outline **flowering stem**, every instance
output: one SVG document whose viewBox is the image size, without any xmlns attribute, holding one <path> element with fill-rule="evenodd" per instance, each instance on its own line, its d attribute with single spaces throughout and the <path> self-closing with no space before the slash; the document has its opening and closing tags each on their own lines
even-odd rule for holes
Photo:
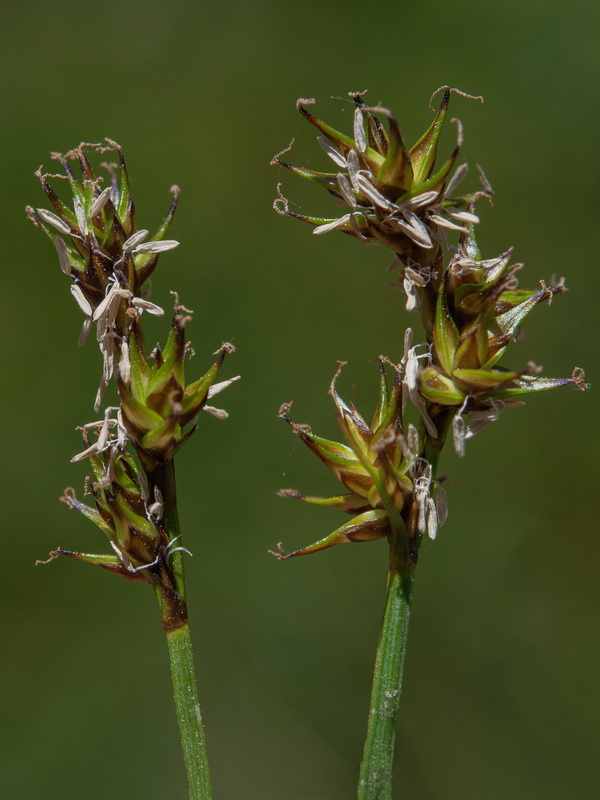
<svg viewBox="0 0 600 800">
<path fill-rule="evenodd" d="M 194 668 L 191 638 L 188 623 L 180 627 L 166 632 L 170 661 L 176 709 L 189 785 L 189 800 L 208 800 L 212 797 L 205 737 Z"/>
<path fill-rule="evenodd" d="M 392 776 L 396 723 L 399 704 L 411 607 L 411 599 L 420 537 L 409 539 L 404 523 L 401 519 L 399 524 L 393 524 L 393 534 L 390 544 L 390 567 L 384 616 L 378 643 L 372 688 L 367 733 L 360 772 L 358 800 L 389 800 L 392 796 Z M 439 459 L 453 417 L 452 410 L 443 410 L 437 417 L 438 435 L 435 439 L 428 435 L 423 425 L 421 432 L 424 442 L 424 458 L 431 464 L 432 472 L 436 472 Z"/>
<path fill-rule="evenodd" d="M 212 796 L 205 736 L 200 707 L 193 657 L 192 644 L 185 601 L 185 584 L 181 551 L 172 553 L 171 564 L 175 590 L 173 594 L 166 592 L 163 586 L 157 586 L 156 594 L 167 639 L 176 710 L 188 780 L 190 800 L 210 800 Z M 164 515 L 163 520 L 171 542 L 176 538 L 181 546 L 180 531 L 176 500 L 175 479 L 173 460 L 169 460 L 161 471 L 152 475 L 164 496 Z"/>
<path fill-rule="evenodd" d="M 393 565 L 389 573 L 385 611 L 377 649 L 366 739 L 360 773 L 358 800 L 384 800 L 392 797 L 392 774 L 396 721 L 399 703 L 409 621 L 414 569 L 398 569 Z M 403 538 L 397 535 L 396 540 Z"/>
</svg>

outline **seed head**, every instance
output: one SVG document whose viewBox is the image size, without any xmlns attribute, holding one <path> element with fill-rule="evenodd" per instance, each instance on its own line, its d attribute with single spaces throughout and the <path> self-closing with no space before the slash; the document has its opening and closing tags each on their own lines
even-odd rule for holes
<svg viewBox="0 0 600 800">
<path fill-rule="evenodd" d="M 404 433 L 402 399 L 403 390 L 402 369 L 401 365 L 391 365 L 394 372 L 393 384 L 389 387 L 386 372 L 387 359 L 380 357 L 380 387 L 378 407 L 370 426 L 354 406 L 345 402 L 338 393 L 335 385 L 339 370 L 331 384 L 330 393 L 335 403 L 338 420 L 346 443 L 331 441 L 313 434 L 308 426 L 295 423 L 288 416 L 289 406 L 281 407 L 280 416 L 288 422 L 294 431 L 350 492 L 332 497 L 316 497 L 288 489 L 280 490 L 280 496 L 289 496 L 313 504 L 339 509 L 351 515 L 352 519 L 321 540 L 287 555 L 282 551 L 275 554 L 280 558 L 288 558 L 313 552 L 346 542 L 368 541 L 388 537 L 399 531 L 410 540 L 410 549 L 405 558 L 416 563 L 419 536 L 428 535 L 434 538 L 437 531 L 437 512 L 431 500 L 432 481 L 430 467 L 421 455 L 422 442 L 414 426 L 409 425 Z"/>
<path fill-rule="evenodd" d="M 359 93 L 350 93 L 355 105 L 353 138 L 342 134 L 316 117 L 306 106 L 313 101 L 299 100 L 297 106 L 300 113 L 321 132 L 318 143 L 338 168 L 337 172 L 319 172 L 283 161 L 278 153 L 271 163 L 283 166 L 298 175 L 321 185 L 350 210 L 339 218 L 331 219 L 307 216 L 290 211 L 287 201 L 281 196 L 274 206 L 280 213 L 315 224 L 314 234 L 338 230 L 364 241 L 377 240 L 392 250 L 403 265 L 419 264 L 421 268 L 437 265 L 440 246 L 446 243 L 446 230 L 465 231 L 465 223 L 475 223 L 479 219 L 466 209 L 473 195 L 455 197 L 455 191 L 467 172 L 467 165 L 463 164 L 451 175 L 462 144 L 460 126 L 457 145 L 442 166 L 435 169 L 439 139 L 446 120 L 451 90 L 443 86 L 445 91 L 440 107 L 430 126 L 411 148 L 406 147 L 396 120 L 389 110 L 380 106 L 368 107 Z"/>
<path fill-rule="evenodd" d="M 118 369 L 124 351 L 122 345 L 128 337 L 131 320 L 130 309 L 161 315 L 163 310 L 148 301 L 144 285 L 155 268 L 160 253 L 175 248 L 179 242 L 165 239 L 176 209 L 180 189 L 172 187 L 173 199 L 168 214 L 151 241 L 147 242 L 148 230 L 137 230 L 135 208 L 130 192 L 127 169 L 121 146 L 108 138 L 105 144 L 92 145 L 83 143 L 66 155 L 55 153 L 51 156 L 61 164 L 65 175 L 47 175 L 40 168 L 36 173 L 54 210 L 28 208 L 27 213 L 36 226 L 44 232 L 55 246 L 61 270 L 72 279 L 71 291 L 85 318 L 79 342 L 83 344 L 92 325 L 96 323 L 97 339 L 103 358 L 103 373 L 95 405 L 97 411 L 107 384 Z M 90 150 L 100 153 L 117 152 L 118 164 L 103 164 L 106 177 L 95 175 L 87 155 Z M 61 177 L 68 180 L 72 196 L 71 203 L 64 202 L 51 186 L 51 179 Z M 71 162 L 78 162 L 81 179 L 76 178 Z M 109 186 L 103 187 L 105 177 L 109 180 Z"/>
<path fill-rule="evenodd" d="M 146 355 L 143 334 L 137 311 L 132 311 L 130 330 L 127 340 L 128 360 L 127 375 L 120 371 L 117 376 L 124 426 L 147 472 L 151 473 L 157 465 L 171 459 L 177 451 L 194 432 L 198 416 L 203 409 L 220 419 L 228 417 L 226 412 L 207 405 L 207 401 L 240 377 L 214 384 L 226 355 L 235 351 L 230 343 L 224 343 L 216 352 L 217 359 L 204 376 L 186 385 L 185 362 L 187 355 L 185 328 L 191 317 L 176 299 L 170 333 L 164 349 L 155 348 L 150 359 Z"/>
<path fill-rule="evenodd" d="M 546 378 L 539 375 L 539 369 L 531 362 L 522 370 L 510 370 L 497 365 L 510 343 L 517 338 L 521 322 L 536 305 L 566 291 L 563 280 L 550 287 L 543 282 L 540 290 L 519 289 L 517 273 L 523 265 L 510 263 L 511 250 L 487 261 L 481 258 L 474 234 L 474 227 L 470 225 L 468 231 L 462 234 L 458 252 L 452 259 L 440 283 L 437 294 L 431 347 L 418 367 L 418 392 L 425 401 L 430 413 L 435 413 L 437 407 L 456 407 L 453 428 L 455 447 L 461 456 L 464 451 L 464 440 L 499 418 L 500 412 L 509 405 L 520 405 L 514 398 L 535 392 L 568 385 L 584 388 L 582 377 L 577 373 L 567 378 Z M 469 425 L 462 419 L 468 414 Z"/>
</svg>

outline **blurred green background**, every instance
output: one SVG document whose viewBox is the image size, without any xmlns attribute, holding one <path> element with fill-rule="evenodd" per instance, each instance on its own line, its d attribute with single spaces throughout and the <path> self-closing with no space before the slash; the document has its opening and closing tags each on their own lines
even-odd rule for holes
<svg viewBox="0 0 600 800">
<path fill-rule="evenodd" d="M 1 796 L 71 800 L 184 798 L 185 790 L 163 638 L 150 591 L 67 559 L 36 569 L 34 562 L 56 546 L 92 551 L 106 547 L 97 529 L 56 501 L 66 484 L 81 488 L 85 469 L 68 461 L 81 445 L 75 426 L 91 419 L 100 359 L 93 345 L 76 348 L 80 317 L 50 247 L 25 219 L 23 206 L 45 202 L 33 172 L 52 152 L 110 135 L 125 146 L 140 226 L 154 228 L 167 206 L 172 182 L 183 189 L 173 233 L 182 247 L 160 258 L 152 299 L 167 306 L 171 288 L 196 312 L 191 327 L 198 375 L 223 339 L 238 346 L 225 371 L 244 377 L 222 397 L 232 417 L 224 423 L 207 416 L 178 463 L 182 518 L 192 558 L 187 561 L 191 618 L 217 799 L 245 800 L 345 800 L 354 796 L 386 575 L 385 542 L 341 548 L 283 564 L 266 554 L 281 539 L 288 549 L 310 542 L 342 523 L 342 515 L 276 498 L 281 485 L 321 494 L 335 490 L 335 482 L 275 415 L 281 402 L 294 400 L 294 417 L 327 436 L 337 432 L 327 388 L 338 358 L 350 360 L 339 386 L 370 415 L 379 353 L 398 359 L 407 318 L 400 294 L 387 289 L 389 253 L 336 234 L 312 238 L 310 228 L 272 213 L 276 182 L 304 212 L 327 212 L 332 204 L 315 188 L 267 164 L 295 136 L 294 160 L 320 169 L 325 163 L 311 128 L 294 110 L 296 97 L 318 97 L 318 115 L 350 130 L 352 110 L 346 92 L 369 88 L 369 99 L 393 107 L 408 140 L 418 137 L 430 119 L 428 96 L 443 83 L 486 97 L 483 105 L 454 96 L 450 107 L 465 125 L 464 156 L 483 166 L 496 191 L 493 209 L 482 207 L 480 238 L 487 258 L 514 244 L 524 285 L 564 274 L 571 292 L 533 313 L 511 359 L 517 367 L 532 358 L 556 377 L 583 365 L 593 383 L 598 365 L 597 273 L 599 6 L 591 2 L 540 2 L 321 3 L 112 2 L 23 2 L 4 9 L 2 39 L 2 214 L 4 250 L 3 459 L 4 517 Z M 418 575 L 398 738 L 397 795 L 418 800 L 590 800 L 598 797 L 599 670 L 598 479 L 594 450 L 600 443 L 597 393 L 567 390 L 533 398 L 469 443 L 465 460 L 447 452 L 441 468 L 451 476 L 449 521 L 434 544 L 425 546 Z M 163 338 L 161 325 L 152 321 L 150 338 Z M 455 133 L 451 125 L 443 145 L 449 152 Z"/>
</svg>

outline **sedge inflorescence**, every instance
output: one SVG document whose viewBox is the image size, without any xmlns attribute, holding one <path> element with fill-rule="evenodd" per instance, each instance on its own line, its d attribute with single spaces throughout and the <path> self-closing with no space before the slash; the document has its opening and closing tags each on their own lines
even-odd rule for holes
<svg viewBox="0 0 600 800">
<path fill-rule="evenodd" d="M 395 369 L 394 390 L 402 398 L 391 403 L 392 415 L 379 414 L 369 427 L 354 408 L 345 405 L 331 387 L 346 445 L 315 438 L 306 427 L 291 423 L 294 430 L 353 494 L 318 499 L 287 489 L 282 494 L 351 512 L 354 519 L 327 537 L 288 555 L 299 555 L 347 541 L 402 537 L 408 564 L 414 566 L 422 535 L 434 537 L 446 514 L 446 501 L 435 475 L 439 455 L 450 432 L 458 455 L 465 455 L 465 441 L 499 418 L 505 408 L 522 405 L 523 395 L 568 385 L 587 389 L 581 368 L 564 378 L 545 378 L 531 361 L 523 369 L 509 369 L 499 364 L 510 344 L 518 337 L 522 321 L 535 306 L 565 291 L 564 280 L 541 282 L 539 290 L 520 287 L 517 274 L 524 265 L 511 262 L 511 249 L 493 258 L 483 258 L 476 240 L 477 202 L 491 197 L 492 188 L 481 171 L 482 187 L 465 195 L 456 192 L 469 171 L 466 163 L 458 163 L 463 136 L 459 120 L 457 144 L 439 167 L 435 162 L 453 90 L 442 86 L 442 102 L 429 128 L 411 147 L 406 146 L 394 114 L 380 105 L 367 106 L 361 93 L 349 93 L 354 105 L 352 135 L 344 134 L 317 118 L 311 109 L 316 101 L 300 99 L 296 106 L 303 117 L 319 131 L 318 142 L 335 167 L 332 171 L 317 171 L 290 163 L 287 155 L 293 144 L 273 158 L 272 163 L 325 188 L 343 208 L 343 214 L 331 219 L 293 211 L 279 184 L 274 207 L 280 214 L 310 223 L 316 235 L 338 231 L 364 242 L 378 242 L 394 254 L 392 266 L 399 269 L 397 286 L 405 292 L 407 311 L 419 314 L 425 333 L 424 341 L 414 346 L 412 329 L 406 330 L 404 354 Z M 402 412 L 408 402 L 418 411 L 419 426 L 405 425 Z M 289 558 L 280 547 L 279 558 Z"/>
<path fill-rule="evenodd" d="M 100 411 L 107 388 L 114 380 L 120 403 L 105 407 L 102 417 L 80 427 L 85 447 L 72 461 L 89 461 L 92 470 L 85 486 L 95 501 L 95 509 L 78 500 L 72 488 L 61 499 L 95 523 L 106 536 L 114 552 L 108 555 L 81 554 L 63 550 L 55 551 L 98 565 L 130 579 L 159 585 L 168 602 L 179 603 L 171 569 L 171 557 L 183 548 L 168 531 L 163 516 L 175 507 L 175 487 L 169 476 L 175 454 L 193 433 L 202 410 L 224 420 L 228 413 L 209 404 L 211 399 L 238 378 L 215 382 L 225 357 L 235 349 L 226 342 L 215 351 L 213 364 L 202 376 L 188 383 L 184 363 L 194 354 L 184 334 L 193 312 L 181 305 L 175 292 L 173 313 L 166 344 L 147 353 L 141 321 L 144 313 L 163 317 L 163 308 L 149 300 L 148 280 L 155 269 L 160 254 L 174 249 L 180 243 L 167 237 L 179 198 L 179 187 L 172 186 L 172 202 L 165 218 L 151 238 L 148 229 L 138 228 L 123 149 L 114 141 L 108 140 L 99 144 L 82 144 L 67 154 L 52 154 L 64 169 L 61 175 L 48 175 L 40 168 L 36 174 L 53 209 L 27 207 L 28 216 L 54 245 L 61 270 L 69 278 L 71 292 L 84 317 L 79 343 L 83 344 L 93 328 L 102 358 L 101 378 L 93 408 Z M 102 163 L 104 174 L 95 174 L 88 154 L 116 153 L 117 163 Z M 67 203 L 51 185 L 58 178 L 67 181 L 73 198 Z"/>
</svg>

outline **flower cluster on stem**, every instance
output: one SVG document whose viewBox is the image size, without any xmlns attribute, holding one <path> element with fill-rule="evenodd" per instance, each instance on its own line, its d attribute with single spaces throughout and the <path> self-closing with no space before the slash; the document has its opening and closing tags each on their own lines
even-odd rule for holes
<svg viewBox="0 0 600 800">
<path fill-rule="evenodd" d="M 352 137 L 336 130 L 312 114 L 313 100 L 298 100 L 297 109 L 319 132 L 318 142 L 337 169 L 323 173 L 283 161 L 292 144 L 271 162 L 324 187 L 344 209 L 343 215 L 327 219 L 293 211 L 278 185 L 277 212 L 312 224 L 317 236 L 338 230 L 362 242 L 378 242 L 394 254 L 392 266 L 400 269 L 398 286 L 406 293 L 406 310 L 420 315 L 425 340 L 413 346 L 413 329 L 405 330 L 403 358 L 394 367 L 393 387 L 388 388 L 385 373 L 386 358 L 380 357 L 381 380 L 379 405 L 371 425 L 336 393 L 335 378 L 330 390 L 346 443 L 333 442 L 314 435 L 308 427 L 289 420 L 289 403 L 279 411 L 294 431 L 340 480 L 349 493 L 327 498 L 309 496 L 288 488 L 279 494 L 347 512 L 352 519 L 315 543 L 286 554 L 280 543 L 275 554 L 280 560 L 310 553 L 342 543 L 388 538 L 390 557 L 385 611 L 376 656 L 367 731 L 358 787 L 359 800 L 391 799 L 395 728 L 401 687 L 414 576 L 421 541 L 426 535 L 434 539 L 447 514 L 446 495 L 437 476 L 439 458 L 450 431 L 458 455 L 464 455 L 466 440 L 499 418 L 503 409 L 521 404 L 520 396 L 565 385 L 586 388 L 582 369 L 575 368 L 569 378 L 545 378 L 531 362 L 520 370 L 499 365 L 509 345 L 517 338 L 522 320 L 539 303 L 565 291 L 563 278 L 535 291 L 519 287 L 517 274 L 522 265 L 511 263 L 511 252 L 483 259 L 476 242 L 477 200 L 491 197 L 492 189 L 482 172 L 483 189 L 459 196 L 455 192 L 467 173 L 467 164 L 458 162 L 463 135 L 459 121 L 457 145 L 439 168 L 435 162 L 452 90 L 444 86 L 442 102 L 430 126 L 412 147 L 406 147 L 394 115 L 382 106 L 368 107 L 360 93 L 350 93 L 355 106 Z M 406 420 L 410 407 L 418 416 L 418 428 Z"/>
<path fill-rule="evenodd" d="M 100 418 L 81 426 L 84 448 L 71 461 L 88 460 L 92 470 L 86 481 L 86 493 L 93 498 L 94 506 L 82 502 L 70 487 L 61 499 L 93 522 L 108 539 L 111 554 L 90 554 L 61 549 L 51 552 L 50 559 L 63 555 L 94 564 L 125 578 L 153 586 L 168 645 L 176 711 L 188 779 L 190 800 L 211 800 L 211 784 L 189 630 L 182 555 L 189 552 L 182 544 L 178 515 L 174 459 L 180 447 L 192 436 L 202 410 L 222 420 L 228 414 L 208 401 L 238 378 L 215 382 L 227 354 L 235 349 L 226 342 L 213 354 L 215 361 L 203 375 L 187 383 L 184 364 L 194 353 L 184 334 L 193 313 L 179 303 L 177 295 L 166 345 L 146 352 L 142 322 L 144 312 L 161 317 L 165 311 L 149 299 L 148 282 L 161 253 L 174 249 L 180 243 L 166 238 L 177 206 L 179 188 L 171 187 L 173 198 L 167 215 L 150 241 L 148 229 L 138 229 L 123 150 L 114 140 L 99 144 L 82 144 L 67 154 L 53 154 L 65 174 L 48 175 L 40 168 L 37 174 L 53 210 L 26 208 L 29 218 L 54 244 L 61 269 L 71 281 L 71 294 L 85 317 L 78 344 L 83 344 L 94 325 L 102 360 L 102 373 L 94 405 L 96 415 L 100 411 L 105 393 L 114 380 L 120 403 L 106 406 Z M 95 176 L 88 152 L 116 152 L 119 162 L 102 164 L 107 174 Z M 51 184 L 51 179 L 67 179 L 73 196 L 70 204 L 62 200 Z M 73 161 L 80 166 L 81 178 L 76 177 Z"/>
<path fill-rule="evenodd" d="M 325 188 L 347 211 L 337 218 L 316 217 L 293 211 L 279 188 L 274 206 L 278 213 L 313 224 L 315 235 L 338 230 L 363 242 L 375 241 L 390 249 L 400 270 L 399 285 L 406 294 L 406 309 L 419 314 L 426 340 L 412 347 L 412 329 L 405 331 L 405 352 L 397 369 L 396 383 L 403 386 L 403 406 L 409 401 L 421 418 L 420 432 L 408 437 L 400 417 L 369 429 L 355 409 L 345 410 L 333 387 L 331 391 L 348 445 L 334 451 L 334 458 L 346 458 L 372 477 L 382 466 L 381 440 L 404 455 L 391 460 L 396 487 L 389 489 L 389 475 L 381 479 L 392 497 L 403 498 L 400 508 L 408 538 L 436 531 L 433 511 L 426 516 L 421 502 L 406 502 L 406 480 L 420 487 L 435 485 L 435 467 L 449 429 L 459 456 L 464 454 L 465 440 L 498 419 L 502 409 L 523 404 L 519 396 L 566 385 L 585 388 L 582 369 L 576 368 L 569 378 L 545 378 L 531 361 L 524 369 L 507 369 L 498 363 L 518 335 L 523 318 L 539 303 L 565 291 L 564 279 L 535 291 L 519 287 L 517 274 L 523 265 L 511 263 L 512 250 L 484 260 L 476 243 L 477 200 L 491 198 L 492 189 L 482 172 L 483 188 L 458 196 L 456 190 L 467 174 L 468 164 L 458 162 L 464 135 L 458 119 L 458 142 L 440 167 L 435 164 L 452 90 L 443 86 L 442 102 L 431 124 L 410 148 L 406 146 L 394 115 L 387 108 L 366 106 L 361 93 L 349 93 L 355 107 L 352 137 L 338 131 L 312 114 L 313 100 L 302 99 L 297 102 L 299 113 L 319 131 L 318 142 L 337 169 L 332 172 L 315 171 L 282 160 L 292 145 L 274 157 L 272 163 Z M 298 555 L 344 541 L 358 541 L 391 536 L 389 524 L 383 521 L 384 498 L 369 486 L 369 511 L 359 506 L 374 535 L 363 534 L 346 525 L 317 544 L 289 554 Z M 303 426 L 293 425 L 294 431 L 326 462 L 324 448 Z M 288 490 L 282 494 L 317 503 L 313 498 Z M 351 510 L 333 499 L 318 503 Z M 418 473 L 405 464 L 408 452 Z M 348 486 L 342 470 L 335 473 Z M 416 526 L 410 521 L 416 516 L 422 523 Z M 407 449 L 409 437 L 415 449 Z"/>
<path fill-rule="evenodd" d="M 148 229 L 137 228 L 135 206 L 130 192 L 127 168 L 121 147 L 111 139 L 97 145 L 82 144 L 67 154 L 52 154 L 62 167 L 64 175 L 48 175 L 41 168 L 36 172 L 53 210 L 27 208 L 28 216 L 54 244 L 60 267 L 71 281 L 70 291 L 85 317 L 79 341 L 82 345 L 93 326 L 102 358 L 102 374 L 94 405 L 98 413 L 110 381 L 116 382 L 120 404 L 106 407 L 101 418 L 81 426 L 84 448 L 72 461 L 90 460 L 91 470 L 86 486 L 95 503 L 95 509 L 79 500 L 70 488 L 61 499 L 96 524 L 106 536 L 114 553 L 103 555 L 56 551 L 98 565 L 130 579 L 153 584 L 164 597 L 165 625 L 176 625 L 186 618 L 183 584 L 177 564 L 184 549 L 168 521 L 177 513 L 173 458 L 195 430 L 201 410 L 223 420 L 228 414 L 207 402 L 238 378 L 215 382 L 226 355 L 235 349 L 226 342 L 215 352 L 216 360 L 204 375 L 187 384 L 184 363 L 194 353 L 185 339 L 185 328 L 193 314 L 176 300 L 166 345 L 147 354 L 141 320 L 144 313 L 163 317 L 164 309 L 149 300 L 148 282 L 161 253 L 174 249 L 180 243 L 166 238 L 177 206 L 179 188 L 171 187 L 173 198 L 167 215 L 150 241 Z M 104 163 L 105 175 L 95 175 L 88 156 L 89 151 L 102 154 L 115 152 L 118 163 Z M 73 205 L 63 201 L 50 182 L 59 177 L 69 182 Z M 79 166 L 81 178 L 76 177 L 75 165 Z"/>
</svg>

